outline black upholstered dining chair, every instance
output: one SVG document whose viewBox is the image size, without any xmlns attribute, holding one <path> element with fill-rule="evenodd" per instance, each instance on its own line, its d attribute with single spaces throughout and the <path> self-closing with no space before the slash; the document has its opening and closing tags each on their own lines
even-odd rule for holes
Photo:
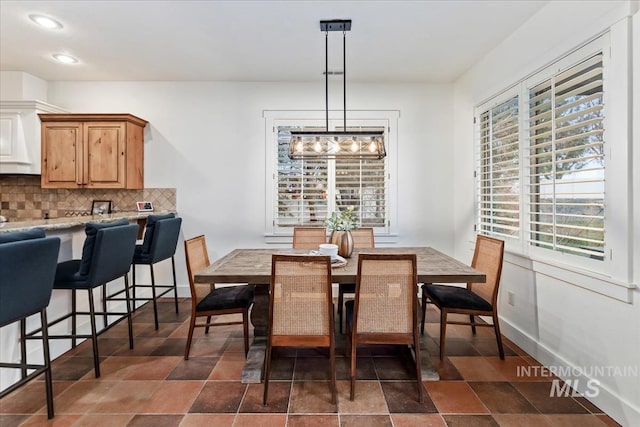
<svg viewBox="0 0 640 427">
<path fill-rule="evenodd" d="M 195 284 L 194 275 L 210 265 L 205 237 L 201 235 L 184 241 L 187 269 L 191 293 L 192 309 L 188 335 L 185 351 L 184 359 L 188 360 L 195 327 L 204 327 L 207 334 L 210 326 L 217 326 L 243 324 L 245 358 L 248 351 L 248 340 L 249 336 L 248 325 L 248 312 L 253 300 L 253 286 L 247 285 L 239 285 L 216 288 L 214 284 Z M 211 316 L 242 313 L 243 318 L 242 322 L 225 322 L 211 323 Z M 207 317 L 206 323 L 196 323 L 197 317 Z"/>
<path fill-rule="evenodd" d="M 132 300 L 134 305 L 133 309 L 135 312 L 135 301 L 152 301 L 154 313 L 155 329 L 159 327 L 158 320 L 157 299 L 172 291 L 174 295 L 174 300 L 176 315 L 178 311 L 177 286 L 174 257 L 179 237 L 182 219 L 171 213 L 158 215 L 150 215 L 147 219 L 146 227 L 142 244 L 136 245 L 132 265 Z M 154 264 L 171 258 L 173 285 L 156 285 Z M 151 284 L 141 284 L 136 281 L 136 265 L 149 265 L 151 276 Z M 136 288 L 151 288 L 152 297 L 144 297 L 136 293 Z"/>
<path fill-rule="evenodd" d="M 440 324 L 440 360 L 444 358 L 445 348 L 446 324 L 470 325 L 474 335 L 476 331 L 476 326 L 493 327 L 496 337 L 500 358 L 504 360 L 504 353 L 499 326 L 497 303 L 504 251 L 504 241 L 486 236 L 478 235 L 476 241 L 471 267 L 486 274 L 486 283 L 467 283 L 467 287 L 461 287 L 448 285 L 422 284 L 422 314 L 421 329 L 424 334 L 424 328 L 427 298 L 441 310 Z M 469 315 L 470 322 L 454 321 L 449 321 L 447 315 L 451 313 Z M 492 324 L 475 322 L 475 316 L 489 316 L 494 320 Z"/>
<path fill-rule="evenodd" d="M 96 323 L 96 315 L 115 315 L 127 317 L 129 337 L 129 347 L 133 349 L 133 338 L 130 305 L 128 289 L 128 274 L 133 256 L 138 228 L 137 224 L 129 224 L 126 219 L 103 223 L 88 223 L 85 227 L 86 236 L 83 248 L 82 258 L 58 263 L 55 278 L 54 289 L 65 289 L 71 291 L 71 312 L 49 323 L 50 327 L 69 318 L 73 319 L 71 333 L 56 335 L 49 334 L 49 339 L 71 339 L 72 347 L 76 347 L 76 338 L 83 338 L 92 339 L 95 376 L 100 377 L 98 339 L 98 333 Z M 93 290 L 121 277 L 124 277 L 124 289 L 126 297 L 125 311 L 96 312 L 95 307 Z M 89 315 L 91 334 L 80 334 L 77 329 L 77 317 L 83 315 Z M 77 293 L 80 289 L 88 292 L 89 311 L 79 311 L 77 305 Z M 28 335 L 32 338 L 40 330 L 36 330 Z"/>
<path fill-rule="evenodd" d="M 46 237 L 43 229 L 33 229 L 26 232 L 0 233 L 0 328 L 19 321 L 20 362 L 1 362 L 0 368 L 20 369 L 21 375 L 19 380 L 0 392 L 0 399 L 40 374 L 45 373 L 45 383 L 48 419 L 54 418 L 51 368 L 46 311 L 52 292 L 60 243 L 60 239 L 56 237 Z M 42 333 L 43 363 L 28 363 L 25 338 L 26 332 L 26 319 L 38 312 L 40 316 Z"/>
</svg>

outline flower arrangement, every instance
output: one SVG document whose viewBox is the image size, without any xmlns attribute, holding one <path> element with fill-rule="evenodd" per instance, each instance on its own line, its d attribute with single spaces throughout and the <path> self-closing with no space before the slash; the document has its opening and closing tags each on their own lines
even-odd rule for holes
<svg viewBox="0 0 640 427">
<path fill-rule="evenodd" d="M 350 205 L 348 208 L 342 211 L 338 212 L 333 212 L 329 218 L 325 222 L 325 227 L 333 231 L 344 231 L 353 229 L 357 228 L 357 223 L 358 219 L 353 215 L 354 207 Z"/>
</svg>

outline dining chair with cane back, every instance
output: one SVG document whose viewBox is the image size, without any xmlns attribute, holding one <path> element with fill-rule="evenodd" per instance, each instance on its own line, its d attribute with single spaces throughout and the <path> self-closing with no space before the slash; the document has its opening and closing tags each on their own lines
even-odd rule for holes
<svg viewBox="0 0 640 427">
<path fill-rule="evenodd" d="M 478 235 L 476 241 L 471 267 L 486 274 L 486 283 L 467 283 L 466 287 L 446 285 L 424 284 L 422 288 L 422 331 L 424 331 L 425 317 L 427 298 L 441 310 L 440 322 L 440 359 L 444 359 L 446 328 L 446 324 L 470 325 L 474 335 L 476 331 L 476 326 L 493 327 L 496 337 L 500 358 L 504 360 L 504 353 L 498 319 L 497 302 L 504 252 L 504 241 L 486 236 Z M 448 321 L 447 316 L 451 313 L 469 315 L 470 322 L 454 321 Z M 491 316 L 493 324 L 475 322 L 475 316 Z"/>
<path fill-rule="evenodd" d="M 370 227 L 361 228 L 350 230 L 354 244 L 354 249 L 370 249 L 375 247 L 374 229 Z M 355 294 L 355 284 L 339 284 L 338 305 L 339 325 L 340 333 L 344 332 L 343 331 L 344 294 Z"/>
<path fill-rule="evenodd" d="M 195 284 L 194 275 L 210 265 L 206 243 L 205 236 L 201 235 L 184 241 L 187 269 L 191 294 L 192 308 L 188 336 L 186 345 L 184 359 L 188 360 L 194 329 L 204 327 L 205 333 L 209 332 L 209 326 L 217 326 L 243 324 L 243 331 L 245 356 L 247 355 L 249 346 L 248 341 L 249 334 L 248 327 L 248 312 L 253 300 L 253 287 L 248 285 L 239 285 L 216 288 L 214 284 Z M 244 320 L 227 322 L 211 323 L 212 316 L 232 314 L 241 313 Z M 196 323 L 197 317 L 206 317 L 206 323 Z"/>
<path fill-rule="evenodd" d="M 419 403 L 424 402 L 421 365 L 420 345 L 417 321 L 418 310 L 417 287 L 417 254 L 359 254 L 355 296 L 355 300 L 348 301 L 345 308 L 347 322 L 346 351 L 350 353 L 350 380 L 351 384 L 350 399 L 354 401 L 356 374 L 357 345 L 361 343 L 366 344 L 393 344 L 413 346 Z"/>
<path fill-rule="evenodd" d="M 334 323 L 332 298 L 331 261 L 330 256 L 285 255 L 273 254 L 272 259 L 267 350 L 265 360 L 263 405 L 267 404 L 271 360 L 273 347 L 293 346 L 298 347 L 329 347 L 331 403 L 337 404 Z"/>
<path fill-rule="evenodd" d="M 326 232 L 325 228 L 319 227 L 295 227 L 293 231 L 293 242 L 292 247 L 295 249 L 318 249 L 320 244 L 323 244 L 327 242 Z"/>
</svg>

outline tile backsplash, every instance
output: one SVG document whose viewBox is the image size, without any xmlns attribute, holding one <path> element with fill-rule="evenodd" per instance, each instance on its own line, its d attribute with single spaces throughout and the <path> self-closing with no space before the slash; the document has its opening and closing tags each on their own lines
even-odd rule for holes
<svg viewBox="0 0 640 427">
<path fill-rule="evenodd" d="M 40 187 L 40 176 L 30 175 L 0 175 L 0 214 L 6 217 L 10 221 L 41 219 L 47 214 L 51 218 L 85 215 L 90 213 L 93 200 L 112 200 L 113 211 L 136 211 L 136 201 L 152 201 L 155 211 L 176 210 L 176 188 L 146 188 L 142 190 L 104 189 L 44 189 Z"/>
</svg>

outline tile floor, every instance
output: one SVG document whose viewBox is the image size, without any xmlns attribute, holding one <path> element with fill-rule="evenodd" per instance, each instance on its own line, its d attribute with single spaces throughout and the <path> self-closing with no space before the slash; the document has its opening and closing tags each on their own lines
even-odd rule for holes
<svg viewBox="0 0 640 427">
<path fill-rule="evenodd" d="M 285 349 L 275 352 L 267 408 L 261 405 L 262 384 L 241 384 L 240 377 L 244 361 L 241 326 L 219 326 L 205 336 L 202 329 L 196 331 L 189 361 L 183 360 L 191 301 L 180 301 L 180 315 L 175 314 L 171 300 L 160 303 L 161 326 L 155 331 L 152 312 L 147 303 L 134 314 L 135 350 L 128 350 L 126 322 L 121 322 L 100 336 L 101 378 L 94 379 L 90 343 L 86 342 L 53 361 L 55 419 L 47 422 L 43 380 L 37 378 L 0 401 L 0 426 L 117 426 L 190 427 L 201 426 L 230 427 L 314 426 L 417 427 L 444 426 L 612 426 L 618 424 L 584 398 L 549 397 L 551 378 L 518 377 L 516 367 L 538 364 L 535 360 L 505 339 L 506 361 L 499 360 L 492 328 L 479 328 L 475 337 L 466 326 L 448 326 L 447 355 L 443 363 L 438 360 L 438 313 L 430 306 L 422 348 L 429 351 L 442 380 L 425 383 L 425 403 L 419 404 L 410 366 L 405 352 L 392 347 L 370 346 L 361 349 L 357 360 L 358 378 L 355 401 L 349 401 L 348 360 L 343 353 L 344 339 L 337 337 L 338 404 L 330 404 L 327 352 L 313 349 Z"/>
</svg>

